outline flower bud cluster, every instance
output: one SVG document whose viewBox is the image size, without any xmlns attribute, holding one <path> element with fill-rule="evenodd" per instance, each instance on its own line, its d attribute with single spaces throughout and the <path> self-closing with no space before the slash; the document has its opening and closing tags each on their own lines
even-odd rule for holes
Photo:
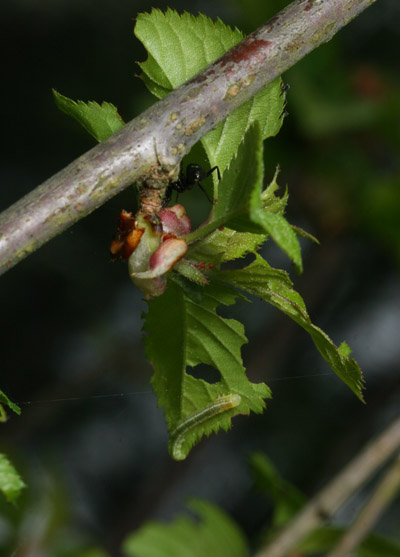
<svg viewBox="0 0 400 557">
<path fill-rule="evenodd" d="M 183 206 L 178 204 L 173 206 L 161 209 L 158 214 L 158 222 L 154 223 L 148 216 L 138 213 L 135 217 L 125 211 L 121 212 L 117 235 L 111 245 L 111 253 L 113 257 L 120 257 L 128 262 L 129 273 L 132 280 L 144 293 L 147 298 L 161 295 L 165 291 L 167 282 L 166 275 L 178 261 L 184 257 L 188 249 L 188 243 L 181 237 L 188 234 L 191 229 L 191 223 Z"/>
</svg>

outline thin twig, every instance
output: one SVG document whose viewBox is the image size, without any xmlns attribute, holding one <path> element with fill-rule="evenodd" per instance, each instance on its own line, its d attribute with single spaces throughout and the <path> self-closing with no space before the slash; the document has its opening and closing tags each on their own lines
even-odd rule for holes
<svg viewBox="0 0 400 557">
<path fill-rule="evenodd" d="M 400 416 L 378 437 L 374 440 L 356 457 L 352 460 L 338 476 L 319 492 L 273 541 L 258 552 L 255 557 L 284 557 L 303 540 L 305 536 L 330 519 L 341 505 L 358 489 L 362 486 L 381 465 L 400 449 Z"/>
<path fill-rule="evenodd" d="M 170 180 L 176 178 L 180 160 L 201 137 L 263 87 L 268 84 L 321 44 L 329 40 L 344 26 L 376 0 L 296 0 L 286 8 L 211 65 L 126 125 L 109 138 L 73 162 L 0 215 L 0 275 L 47 241 L 101 205 L 131 184 L 145 182 L 148 188 L 165 190 Z"/>
<path fill-rule="evenodd" d="M 329 553 L 328 557 L 347 557 L 353 550 L 357 548 L 372 528 L 380 516 L 394 498 L 400 489 L 400 453 L 392 465 L 378 485 L 370 499 L 333 551 Z"/>
</svg>

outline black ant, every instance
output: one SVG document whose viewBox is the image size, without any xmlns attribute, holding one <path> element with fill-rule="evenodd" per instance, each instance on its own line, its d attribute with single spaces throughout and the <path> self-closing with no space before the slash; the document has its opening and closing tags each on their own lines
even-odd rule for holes
<svg viewBox="0 0 400 557">
<path fill-rule="evenodd" d="M 197 184 L 206 196 L 210 203 L 213 203 L 206 191 L 200 183 L 209 176 L 216 170 L 218 176 L 218 180 L 222 180 L 218 166 L 216 166 L 206 172 L 201 165 L 192 163 L 187 165 L 186 170 L 186 175 L 181 168 L 178 180 L 170 184 L 167 189 L 163 201 L 164 208 L 170 202 L 174 189 L 177 193 L 177 200 L 179 195 L 179 194 L 191 189 Z"/>
</svg>

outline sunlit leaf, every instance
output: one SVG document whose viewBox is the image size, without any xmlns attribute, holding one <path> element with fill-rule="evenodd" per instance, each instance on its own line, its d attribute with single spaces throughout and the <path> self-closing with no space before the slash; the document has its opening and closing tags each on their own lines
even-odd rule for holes
<svg viewBox="0 0 400 557">
<path fill-rule="evenodd" d="M 246 557 L 248 553 L 247 541 L 238 526 L 228 516 L 215 506 L 208 502 L 198 500 L 190 501 L 189 508 L 197 515 L 196 520 L 185 516 L 178 517 L 172 523 L 149 522 L 126 539 L 123 545 L 123 552 L 126 557 L 202 557 L 208 556 L 213 557 Z"/>
<path fill-rule="evenodd" d="M 101 105 L 92 101 L 86 103 L 82 101 L 75 101 L 53 90 L 54 99 L 58 108 L 68 115 L 74 118 L 99 142 L 107 138 L 124 125 L 124 123 L 117 111 L 116 107 L 110 103 L 104 101 Z"/>
</svg>

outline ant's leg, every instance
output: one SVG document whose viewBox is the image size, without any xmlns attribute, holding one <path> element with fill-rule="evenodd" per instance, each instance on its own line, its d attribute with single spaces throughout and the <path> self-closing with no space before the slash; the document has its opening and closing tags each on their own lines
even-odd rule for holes
<svg viewBox="0 0 400 557">
<path fill-rule="evenodd" d="M 216 169 L 217 172 L 219 182 L 221 179 L 220 171 L 218 166 L 215 166 L 207 172 L 206 177 L 210 176 Z"/>
<path fill-rule="evenodd" d="M 164 198 L 162 202 L 162 208 L 166 207 L 169 203 L 171 199 L 172 195 L 172 187 L 170 186 L 168 186 L 166 190 L 166 192 Z"/>
<path fill-rule="evenodd" d="M 206 177 L 210 176 L 216 169 L 217 172 L 219 182 L 221 179 L 220 171 L 218 166 L 215 166 L 207 172 Z M 199 182 L 199 185 L 204 192 L 211 203 L 213 203 L 212 202 L 207 194 Z"/>
<path fill-rule="evenodd" d="M 198 184 L 199 188 L 201 189 L 206 196 L 208 200 L 212 205 L 213 203 L 213 202 L 210 198 L 208 194 L 204 188 L 199 182 Z"/>
</svg>

